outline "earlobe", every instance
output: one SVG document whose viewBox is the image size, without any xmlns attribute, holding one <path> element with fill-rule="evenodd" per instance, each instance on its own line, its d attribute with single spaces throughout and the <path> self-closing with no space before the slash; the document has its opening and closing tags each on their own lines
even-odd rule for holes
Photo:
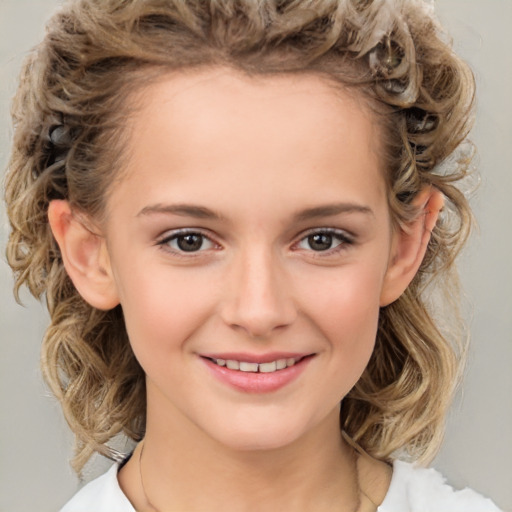
<svg viewBox="0 0 512 512">
<path fill-rule="evenodd" d="M 403 227 L 395 234 L 393 247 L 390 262 L 385 276 L 380 299 L 380 306 L 384 307 L 398 299 L 410 284 L 417 272 L 424 258 L 432 233 L 444 204 L 444 198 L 441 192 L 433 187 L 428 187 L 418 194 L 413 203 L 418 209 L 419 215 L 410 223 Z"/>
<path fill-rule="evenodd" d="M 64 200 L 52 200 L 49 206 L 48 213 L 49 223 L 53 234 L 59 246 L 66 271 L 78 291 L 85 301 L 94 307 L 103 310 L 110 310 L 119 304 L 117 291 L 111 270 L 109 257 L 106 245 L 105 239 L 91 230 L 84 224 L 84 220 L 75 215 L 69 203 Z"/>
</svg>

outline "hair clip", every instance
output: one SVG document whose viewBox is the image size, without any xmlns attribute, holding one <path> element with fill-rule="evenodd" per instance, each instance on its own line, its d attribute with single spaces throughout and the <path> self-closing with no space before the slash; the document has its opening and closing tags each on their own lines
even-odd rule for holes
<svg viewBox="0 0 512 512">
<path fill-rule="evenodd" d="M 369 64 L 374 73 L 382 74 L 382 75 L 387 76 L 391 75 L 401 64 L 403 59 L 404 53 L 402 47 L 388 36 L 376 45 L 371 51 L 369 55 Z"/>
<path fill-rule="evenodd" d="M 50 128 L 49 135 L 50 142 L 57 147 L 68 146 L 71 142 L 71 137 L 68 128 L 63 125 L 57 125 Z"/>
<path fill-rule="evenodd" d="M 49 166 L 61 161 L 65 160 L 72 141 L 70 130 L 64 125 L 61 124 L 52 126 L 49 130 L 50 154 L 48 165 Z"/>
<path fill-rule="evenodd" d="M 437 116 L 429 113 L 422 109 L 415 107 L 406 110 L 406 123 L 408 132 L 413 134 L 420 133 L 427 133 L 433 131 L 437 127 L 439 120 Z"/>
</svg>

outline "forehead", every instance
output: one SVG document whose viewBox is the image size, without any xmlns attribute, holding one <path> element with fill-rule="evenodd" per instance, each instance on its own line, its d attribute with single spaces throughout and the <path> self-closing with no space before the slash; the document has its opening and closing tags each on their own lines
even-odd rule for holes
<svg viewBox="0 0 512 512">
<path fill-rule="evenodd" d="M 381 195 L 384 181 L 378 154 L 379 129 L 363 99 L 317 75 L 295 74 L 249 77 L 225 67 L 163 76 L 159 81 L 148 86 L 133 100 L 138 105 L 129 121 L 129 158 L 124 181 L 132 182 L 141 193 L 149 187 L 151 180 L 162 184 L 161 191 L 150 190 L 153 195 L 168 193 L 164 184 L 172 182 L 172 190 L 180 191 L 180 184 L 195 182 L 196 195 L 208 198 L 209 186 L 221 183 L 231 188 L 241 197 L 257 193 L 255 183 L 262 184 L 261 190 L 279 187 L 281 194 L 302 185 L 315 189 L 332 187 L 338 178 L 342 179 L 340 187 L 349 186 L 352 181 L 361 189 L 367 186 Z"/>
<path fill-rule="evenodd" d="M 351 111 L 350 123 L 369 124 L 369 149 L 376 148 L 378 127 L 361 93 L 314 73 L 258 75 L 248 75 L 226 67 L 214 67 L 197 70 L 182 71 L 166 75 L 143 89 L 132 101 L 139 104 L 138 113 L 131 117 L 131 122 L 147 127 L 163 121 L 168 128 L 173 124 L 186 128 L 194 127 L 194 138 L 198 139 L 203 132 L 200 128 L 220 130 L 238 123 L 243 126 L 244 132 L 262 140 L 262 136 L 256 137 L 259 128 L 265 124 L 269 128 L 273 125 L 291 135 L 300 133 L 316 124 L 325 127 L 323 135 L 330 128 L 334 131 L 348 120 L 341 117 L 338 108 Z M 308 132 L 312 140 L 317 132 Z"/>
</svg>

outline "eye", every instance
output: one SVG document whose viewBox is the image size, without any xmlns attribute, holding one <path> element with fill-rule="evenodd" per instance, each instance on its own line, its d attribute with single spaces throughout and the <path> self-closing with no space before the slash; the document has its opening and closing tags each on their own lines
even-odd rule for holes
<svg viewBox="0 0 512 512">
<path fill-rule="evenodd" d="M 158 243 L 163 246 L 175 252 L 182 253 L 191 253 L 198 252 L 214 248 L 216 245 L 213 241 L 203 234 L 196 232 L 179 232 L 168 236 Z"/>
<path fill-rule="evenodd" d="M 312 232 L 305 237 L 301 239 L 297 245 L 298 249 L 311 250 L 317 252 L 324 252 L 335 249 L 343 245 L 352 243 L 352 240 L 344 233 L 338 230 L 324 229 L 324 230 Z"/>
</svg>

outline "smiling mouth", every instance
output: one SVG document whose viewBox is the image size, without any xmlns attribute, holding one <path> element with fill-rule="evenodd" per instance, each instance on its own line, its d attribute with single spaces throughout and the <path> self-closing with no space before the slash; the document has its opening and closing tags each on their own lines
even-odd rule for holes
<svg viewBox="0 0 512 512">
<path fill-rule="evenodd" d="M 293 366 L 304 359 L 310 356 L 303 356 L 305 357 L 293 358 L 285 358 L 263 363 L 247 362 L 229 359 L 224 359 L 206 358 L 218 366 L 225 367 L 230 370 L 251 373 L 273 373 Z"/>
</svg>

